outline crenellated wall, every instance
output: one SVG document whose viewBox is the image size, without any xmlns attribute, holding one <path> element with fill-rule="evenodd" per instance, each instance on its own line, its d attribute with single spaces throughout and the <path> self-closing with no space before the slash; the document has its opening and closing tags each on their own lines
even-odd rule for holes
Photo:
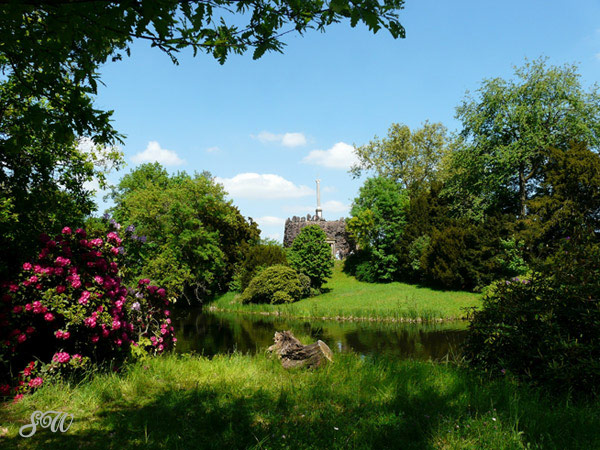
<svg viewBox="0 0 600 450">
<path fill-rule="evenodd" d="M 285 225 L 283 243 L 285 247 L 290 247 L 302 228 L 311 225 L 317 225 L 322 228 L 327 236 L 329 243 L 333 245 L 333 254 L 342 258 L 346 257 L 353 249 L 349 241 L 348 235 L 346 231 L 346 223 L 344 218 L 335 221 L 319 220 L 317 216 L 312 216 L 308 215 L 305 217 L 299 217 L 295 216 L 286 220 Z"/>
</svg>

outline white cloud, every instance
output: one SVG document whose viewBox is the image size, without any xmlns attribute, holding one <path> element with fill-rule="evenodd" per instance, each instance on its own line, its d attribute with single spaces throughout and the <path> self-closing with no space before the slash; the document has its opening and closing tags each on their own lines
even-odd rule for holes
<svg viewBox="0 0 600 450">
<path fill-rule="evenodd" d="M 85 189 L 89 191 L 94 191 L 92 192 L 97 193 L 100 191 L 100 187 L 99 182 L 95 177 L 91 181 L 87 181 L 83 183 L 84 190 Z"/>
<path fill-rule="evenodd" d="M 347 170 L 354 164 L 358 162 L 353 146 L 343 142 L 338 142 L 331 148 L 327 150 L 312 150 L 301 162 L 337 169 L 343 169 Z"/>
<path fill-rule="evenodd" d="M 268 238 L 273 239 L 277 241 L 282 242 L 282 234 L 280 233 L 272 233 L 265 236 Z"/>
<path fill-rule="evenodd" d="M 138 153 L 131 158 L 132 161 L 136 163 L 155 162 L 168 166 L 180 165 L 186 162 L 178 156 L 175 151 L 163 149 L 157 141 L 150 141 L 144 151 Z"/>
<path fill-rule="evenodd" d="M 241 198 L 270 199 L 297 198 L 313 194 L 315 191 L 304 185 L 298 186 L 282 177 L 274 174 L 242 173 L 230 178 L 225 178 L 215 177 L 216 182 L 223 184 L 227 192 L 233 197 Z"/>
<path fill-rule="evenodd" d="M 260 226 L 273 226 L 284 225 L 285 223 L 285 219 L 277 217 L 271 216 L 262 216 L 264 217 L 257 218 L 256 221 Z"/>
<path fill-rule="evenodd" d="M 276 134 L 266 131 L 262 131 L 256 136 L 252 135 L 250 136 L 258 140 L 263 143 L 267 143 L 274 142 L 279 143 L 286 147 L 295 147 L 299 146 L 306 145 L 307 141 L 306 137 L 303 133 L 295 132 L 290 132 L 283 134 Z"/>
<path fill-rule="evenodd" d="M 301 133 L 294 132 L 296 133 L 285 133 L 282 138 L 281 142 L 283 146 L 290 147 L 295 147 L 299 146 L 306 145 L 307 141 L 305 136 Z"/>
<path fill-rule="evenodd" d="M 206 149 L 207 154 L 208 153 L 212 153 L 219 152 L 222 150 L 217 146 L 213 146 Z"/>
</svg>

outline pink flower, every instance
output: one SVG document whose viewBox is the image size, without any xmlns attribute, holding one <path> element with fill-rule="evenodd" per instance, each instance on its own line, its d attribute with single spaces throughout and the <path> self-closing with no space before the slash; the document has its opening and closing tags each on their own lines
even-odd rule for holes
<svg viewBox="0 0 600 450">
<path fill-rule="evenodd" d="M 61 330 L 57 330 L 55 333 L 55 337 L 59 339 L 62 338 L 63 334 L 63 331 Z"/>
<path fill-rule="evenodd" d="M 165 328 L 161 328 L 161 330 L 160 330 L 163 335 L 167 333 L 167 330 Z"/>
<path fill-rule="evenodd" d="M 13 403 L 17 403 L 23 398 L 23 394 L 17 394 L 13 399 Z"/>
<path fill-rule="evenodd" d="M 25 334 L 32 334 L 35 330 L 35 328 L 31 326 L 27 327 L 27 328 L 25 332 L 27 333 Z"/>
<path fill-rule="evenodd" d="M 99 284 L 103 284 L 104 280 L 101 276 L 97 275 L 94 278 L 95 281 Z"/>
<path fill-rule="evenodd" d="M 45 314 L 44 319 L 49 322 L 54 320 L 54 318 L 53 314 L 48 312 L 48 313 Z"/>
<path fill-rule="evenodd" d="M 172 340 L 174 344 L 175 343 L 177 342 L 177 338 L 173 338 Z"/>
<path fill-rule="evenodd" d="M 164 347 L 161 343 L 158 347 L 158 351 L 161 352 L 163 351 Z"/>
<path fill-rule="evenodd" d="M 25 305 L 25 310 L 27 311 L 31 311 L 33 309 L 32 305 L 28 303 L 28 304 Z"/>
<path fill-rule="evenodd" d="M 84 237 L 86 236 L 86 232 L 85 230 L 81 228 L 77 228 L 75 232 L 76 234 L 81 236 Z"/>
<path fill-rule="evenodd" d="M 70 332 L 69 331 L 65 331 L 63 334 L 63 339 L 69 339 L 70 336 Z"/>
<path fill-rule="evenodd" d="M 61 285 L 59 285 L 58 287 L 57 285 L 56 291 L 58 294 L 63 293 L 66 291 L 66 287 Z"/>
<path fill-rule="evenodd" d="M 10 284 L 9 287 L 10 292 L 14 293 L 18 291 L 18 285 L 12 284 Z"/>
<path fill-rule="evenodd" d="M 99 341 L 99 337 L 98 335 L 94 335 L 91 337 L 91 341 L 94 343 L 97 343 Z"/>
<path fill-rule="evenodd" d="M 23 371 L 23 375 L 26 376 L 30 376 L 32 372 L 32 367 L 28 367 L 30 366 L 26 367 Z"/>
<path fill-rule="evenodd" d="M 10 385 L 6 384 L 2 385 L 0 385 L 0 396 L 8 396 L 10 392 Z"/>
<path fill-rule="evenodd" d="M 89 291 L 83 291 L 78 301 L 80 304 L 85 305 L 87 304 L 91 294 L 90 293 Z"/>
<path fill-rule="evenodd" d="M 157 290 L 157 294 L 162 298 L 164 298 L 166 294 L 166 292 L 164 288 L 161 288 Z"/>
<path fill-rule="evenodd" d="M 23 343 L 27 338 L 26 334 L 22 333 L 18 335 L 17 340 L 18 343 Z"/>
<path fill-rule="evenodd" d="M 72 233 L 71 228 L 69 227 L 64 227 L 62 230 L 62 234 L 69 235 Z"/>
<path fill-rule="evenodd" d="M 79 278 L 77 277 L 78 278 L 74 278 L 71 282 L 71 286 L 76 289 L 80 288 L 81 286 L 81 282 Z"/>
<path fill-rule="evenodd" d="M 149 284 L 150 282 L 150 280 L 146 278 L 147 279 L 140 279 L 138 283 L 139 286 L 146 284 Z"/>
<path fill-rule="evenodd" d="M 66 352 L 59 352 L 54 354 L 52 360 L 53 362 L 64 363 L 68 362 L 70 358 L 70 355 Z"/>
<path fill-rule="evenodd" d="M 96 321 L 95 317 L 89 317 L 84 320 L 85 327 L 86 326 L 92 328 L 94 328 L 96 325 Z"/>
<path fill-rule="evenodd" d="M 39 387 L 43 384 L 43 380 L 41 377 L 37 377 L 29 381 L 29 386 L 35 388 Z"/>
<path fill-rule="evenodd" d="M 72 354 L 72 359 L 75 360 L 81 360 L 82 356 L 79 354 L 74 354 L 73 356 Z"/>
<path fill-rule="evenodd" d="M 101 238 L 97 238 L 89 241 L 93 246 L 98 246 L 98 247 L 102 245 L 103 244 L 103 240 Z"/>
<path fill-rule="evenodd" d="M 118 319 L 114 319 L 112 323 L 112 329 L 115 330 L 119 329 L 121 327 L 121 323 Z"/>
<path fill-rule="evenodd" d="M 118 255 L 119 253 L 119 251 L 117 247 L 112 247 L 110 250 L 110 252 L 114 255 Z"/>
<path fill-rule="evenodd" d="M 170 311 L 169 310 L 165 310 L 164 313 L 165 316 L 169 316 L 170 315 Z"/>
<path fill-rule="evenodd" d="M 22 306 L 18 305 L 13 307 L 13 313 L 17 314 L 21 313 L 23 309 Z"/>
<path fill-rule="evenodd" d="M 31 270 L 32 270 L 32 266 L 31 263 L 27 262 L 23 264 L 23 269 L 28 271 Z"/>
<path fill-rule="evenodd" d="M 110 241 L 114 241 L 118 246 L 122 241 L 119 237 L 115 232 L 109 232 L 107 235 L 107 239 Z"/>
</svg>

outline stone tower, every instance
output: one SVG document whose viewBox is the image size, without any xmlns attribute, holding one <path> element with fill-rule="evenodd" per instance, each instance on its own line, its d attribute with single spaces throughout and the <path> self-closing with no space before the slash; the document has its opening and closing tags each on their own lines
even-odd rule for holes
<svg viewBox="0 0 600 450">
<path fill-rule="evenodd" d="M 286 220 L 285 225 L 283 242 L 285 247 L 290 247 L 302 228 L 311 225 L 318 225 L 325 233 L 327 237 L 327 241 L 331 248 L 333 257 L 342 258 L 347 256 L 354 248 L 350 242 L 349 237 L 346 231 L 346 223 L 344 217 L 337 220 L 329 221 L 324 219 L 321 205 L 320 190 L 320 180 L 316 179 L 317 193 L 317 203 L 316 214 L 311 217 L 309 213 L 306 217 L 300 217 L 294 216 Z"/>
</svg>

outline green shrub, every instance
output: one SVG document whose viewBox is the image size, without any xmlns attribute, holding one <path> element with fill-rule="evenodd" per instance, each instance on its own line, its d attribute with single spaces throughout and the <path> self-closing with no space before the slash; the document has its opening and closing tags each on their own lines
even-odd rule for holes
<svg viewBox="0 0 600 450">
<path fill-rule="evenodd" d="M 531 278 L 522 279 L 518 278 L 496 284 L 484 301 L 482 310 L 474 312 L 465 349 L 467 357 L 472 365 L 496 374 L 507 371 L 537 384 L 548 385 L 555 389 L 573 389 L 583 391 L 597 391 L 600 381 L 600 246 L 596 239 L 586 240 L 564 238 L 559 251 L 545 262 L 536 266 Z"/>
<path fill-rule="evenodd" d="M 244 291 L 260 270 L 275 265 L 288 265 L 288 263 L 285 250 L 281 246 L 274 243 L 262 244 L 249 247 L 244 254 L 244 259 L 240 265 L 239 274 L 235 278 L 239 277 L 239 287 L 240 291 Z"/>
<path fill-rule="evenodd" d="M 331 253 L 331 248 L 326 241 L 327 237 L 323 230 L 317 225 L 311 225 L 303 228 L 295 239 L 289 251 L 288 257 L 291 266 L 299 272 L 305 274 L 310 278 L 312 288 L 320 289 L 326 278 L 331 278 L 334 262 Z"/>
<path fill-rule="evenodd" d="M 253 278 L 242 294 L 241 299 L 243 303 L 287 303 L 299 300 L 302 297 L 303 289 L 298 273 L 292 268 L 282 265 L 275 265 L 262 270 L 258 275 Z"/>
</svg>

